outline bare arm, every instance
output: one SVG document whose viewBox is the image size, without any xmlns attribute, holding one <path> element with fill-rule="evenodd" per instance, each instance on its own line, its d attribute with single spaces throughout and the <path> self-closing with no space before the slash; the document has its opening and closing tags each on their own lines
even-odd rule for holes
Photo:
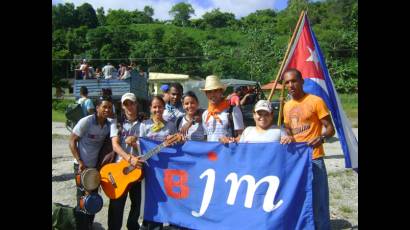
<svg viewBox="0 0 410 230">
<path fill-rule="evenodd" d="M 313 146 L 311 147 L 315 148 L 321 145 L 326 137 L 327 138 L 328 138 L 334 135 L 335 133 L 334 127 L 332 122 L 331 119 L 330 115 L 327 115 L 327 116 L 321 119 L 320 118 L 321 123 L 325 128 L 326 130 L 322 135 L 315 138 L 309 141 L 307 144 Z"/>
<path fill-rule="evenodd" d="M 240 105 L 244 105 L 246 101 L 247 98 L 250 94 L 249 93 L 245 95 L 240 101 Z"/>
<path fill-rule="evenodd" d="M 84 162 L 80 159 L 80 156 L 79 151 L 77 146 L 78 140 L 79 142 L 80 137 L 73 133 L 72 133 L 70 137 L 69 143 L 69 147 L 73 156 L 77 161 L 79 165 L 79 173 L 81 173 L 85 168 Z"/>
<path fill-rule="evenodd" d="M 286 135 L 281 136 L 281 138 L 280 143 L 283 144 L 288 144 L 292 142 L 295 142 L 295 140 L 292 134 L 291 130 L 289 126 L 285 124 L 284 130 L 286 134 Z"/>
<path fill-rule="evenodd" d="M 235 132 L 236 136 L 240 138 L 241 135 L 243 131 L 243 129 L 241 129 L 233 131 Z"/>
<path fill-rule="evenodd" d="M 114 136 L 113 138 L 112 136 L 112 146 L 114 151 L 124 159 L 127 161 L 129 161 L 130 157 L 130 154 L 124 151 L 121 146 L 120 143 L 120 138 L 118 136 Z"/>
<path fill-rule="evenodd" d="M 135 167 L 140 168 L 142 167 L 142 160 L 140 160 L 140 156 L 133 155 L 124 151 L 120 144 L 120 138 L 117 136 L 113 136 L 112 139 L 113 150 L 118 154 L 125 160 Z M 127 137 L 126 143 L 134 148 L 138 145 L 136 142 L 137 138 L 133 136 L 128 136 L 130 137 Z"/>
</svg>

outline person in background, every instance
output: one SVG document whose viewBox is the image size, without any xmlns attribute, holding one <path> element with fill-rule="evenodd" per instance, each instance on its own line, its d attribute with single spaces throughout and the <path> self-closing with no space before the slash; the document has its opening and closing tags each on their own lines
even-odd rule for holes
<svg viewBox="0 0 410 230">
<path fill-rule="evenodd" d="M 115 67 L 109 62 L 108 61 L 107 65 L 105 65 L 102 69 L 103 74 L 105 79 L 112 79 L 115 71 L 116 71 Z"/>
<path fill-rule="evenodd" d="M 97 79 L 101 79 L 103 76 L 101 69 L 98 67 L 97 66 L 95 73 L 95 78 Z"/>
<path fill-rule="evenodd" d="M 240 102 L 241 92 L 242 88 L 239 86 L 238 86 L 234 88 L 234 92 L 230 95 L 230 105 L 235 106 L 240 106 Z"/>
<path fill-rule="evenodd" d="M 83 59 L 83 63 L 81 64 L 80 69 L 82 76 L 83 80 L 86 80 L 89 76 L 89 65 L 86 59 Z"/>
<path fill-rule="evenodd" d="M 165 109 L 164 114 L 163 116 L 165 121 L 169 121 L 176 122 L 177 118 L 183 116 L 185 112 L 182 105 L 181 99 L 183 91 L 183 86 L 179 83 L 171 83 L 169 87 L 169 102 L 165 104 Z"/>
<path fill-rule="evenodd" d="M 284 85 L 293 98 L 284 105 L 284 124 L 287 135 L 295 142 L 305 142 L 313 148 L 312 161 L 313 179 L 312 183 L 313 199 L 313 212 L 315 229 L 324 230 L 330 229 L 329 198 L 328 178 L 324 161 L 324 153 L 323 144 L 326 139 L 333 136 L 335 132 L 329 111 L 325 103 L 320 97 L 310 94 L 305 93 L 303 89 L 304 80 L 300 71 L 292 68 L 285 71 L 283 78 Z M 321 128 L 325 128 L 324 132 Z"/>
<path fill-rule="evenodd" d="M 124 80 L 130 78 L 131 76 L 131 68 L 127 66 L 126 65 L 124 73 L 120 78 L 120 80 Z"/>
<path fill-rule="evenodd" d="M 242 113 L 239 107 L 235 106 L 231 106 L 229 100 L 228 100 L 222 96 L 226 88 L 226 86 L 222 84 L 218 76 L 211 75 L 206 77 L 205 83 L 205 87 L 201 89 L 206 95 L 208 99 L 208 107 L 206 111 L 202 114 L 202 120 L 203 126 L 206 132 L 207 137 L 207 141 L 218 141 L 222 138 L 227 137 L 232 139 L 237 136 L 241 134 L 244 128 L 244 125 Z"/>
<path fill-rule="evenodd" d="M 83 115 L 84 117 L 90 115 L 94 113 L 94 105 L 91 99 L 89 98 L 88 97 L 88 88 L 85 86 L 81 86 L 80 89 L 80 97 L 77 102 L 79 105 L 80 103 L 83 113 Z"/>
<path fill-rule="evenodd" d="M 165 84 L 160 87 L 160 88 L 163 93 L 163 99 L 166 104 L 168 103 L 170 98 L 169 93 L 169 85 L 167 84 Z"/>
<path fill-rule="evenodd" d="M 257 99 L 257 95 L 254 87 L 248 86 L 246 91 L 245 92 L 243 97 L 240 101 L 240 105 L 244 105 L 253 104 L 255 103 Z"/>
</svg>

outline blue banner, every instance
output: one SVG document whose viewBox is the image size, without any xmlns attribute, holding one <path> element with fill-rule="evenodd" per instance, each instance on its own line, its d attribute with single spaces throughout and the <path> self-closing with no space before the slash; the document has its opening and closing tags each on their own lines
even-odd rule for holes
<svg viewBox="0 0 410 230">
<path fill-rule="evenodd" d="M 195 229 L 314 229 L 312 202 L 312 170 L 311 165 L 312 149 L 304 143 L 294 143 L 287 145 L 282 145 L 276 142 L 268 143 L 245 143 L 224 145 L 216 142 L 201 142 L 189 141 L 184 144 L 165 148 L 159 153 L 148 160 L 148 165 L 144 166 L 145 183 L 145 200 L 144 219 L 164 223 L 170 223 L 180 226 Z M 140 143 L 144 154 L 158 145 L 158 142 L 141 138 Z"/>
</svg>

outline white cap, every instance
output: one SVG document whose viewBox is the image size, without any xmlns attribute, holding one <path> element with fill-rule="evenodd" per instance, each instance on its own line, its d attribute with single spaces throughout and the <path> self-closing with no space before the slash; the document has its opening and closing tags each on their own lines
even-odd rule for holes
<svg viewBox="0 0 410 230">
<path fill-rule="evenodd" d="M 273 111 L 271 103 L 267 100 L 260 100 L 256 103 L 255 108 L 255 112 L 262 110 L 268 111 L 270 113 Z"/>
<path fill-rule="evenodd" d="M 132 93 L 126 93 L 122 96 L 121 101 L 122 105 L 123 104 L 125 100 L 130 100 L 134 102 L 136 102 L 136 96 Z"/>
</svg>

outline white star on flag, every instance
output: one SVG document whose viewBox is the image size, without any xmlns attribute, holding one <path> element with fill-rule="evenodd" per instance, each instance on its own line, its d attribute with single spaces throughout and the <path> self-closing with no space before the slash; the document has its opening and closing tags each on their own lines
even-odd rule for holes
<svg viewBox="0 0 410 230">
<path fill-rule="evenodd" d="M 316 68 L 318 69 L 318 67 L 319 59 L 317 54 L 315 50 L 311 50 L 310 47 L 307 47 L 311 55 L 307 58 L 309 59 L 306 59 L 306 61 L 310 61 L 315 63 Z"/>
</svg>

